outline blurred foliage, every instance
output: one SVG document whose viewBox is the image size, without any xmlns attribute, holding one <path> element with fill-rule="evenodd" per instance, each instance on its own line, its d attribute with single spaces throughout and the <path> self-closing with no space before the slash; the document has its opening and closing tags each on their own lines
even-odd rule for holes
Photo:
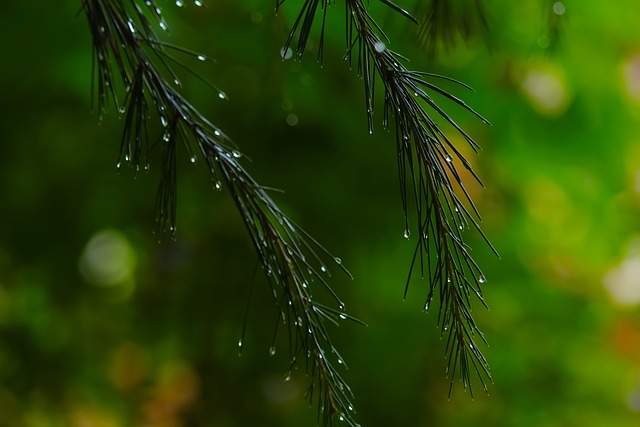
<svg viewBox="0 0 640 427">
<path fill-rule="evenodd" d="M 640 143 L 636 134 L 640 119 L 640 6 L 627 2 L 566 1 L 558 14 L 556 1 L 486 2 L 491 50 L 478 37 L 431 58 L 425 46 L 417 45 L 410 23 L 373 1 L 372 10 L 392 39 L 391 47 L 410 58 L 415 68 L 451 76 L 476 88 L 465 100 L 494 124 L 488 128 L 462 110 L 451 113 L 484 148 L 480 155 L 468 154 L 487 189 L 469 186 L 484 218 L 483 228 L 503 257 L 498 261 L 473 232 L 467 237 L 488 280 L 484 295 L 491 309 L 473 311 L 491 346 L 485 350 L 496 383 L 472 401 L 460 386 L 448 400 L 443 347 L 434 314 L 422 313 L 427 284 L 416 278 L 405 302 L 401 298 L 414 244 L 405 238 L 393 140 L 377 122 L 375 136 L 369 137 L 361 83 L 344 61 L 344 13 L 339 5 L 328 13 L 323 67 L 311 53 L 302 62 L 284 61 L 279 57 L 297 8 L 288 0 L 275 16 L 272 3 L 246 0 L 163 6 L 170 30 L 167 40 L 203 53 L 216 61 L 189 63 L 229 95 L 225 102 L 186 74 L 182 78 L 186 95 L 254 160 L 246 166 L 261 183 L 286 190 L 275 199 L 295 221 L 317 237 L 348 266 L 355 280 L 335 274 L 334 281 L 351 312 L 370 326 L 347 323 L 331 331 L 350 369 L 344 373 L 356 396 L 357 419 L 364 426 L 408 425 L 425 426 L 636 426 L 640 419 Z M 290 426 L 315 425 L 315 413 L 303 399 L 307 379 L 297 371 L 285 382 L 288 366 L 287 342 L 278 342 L 274 357 L 268 353 L 278 313 L 229 195 L 214 190 L 203 164 L 179 158 L 177 241 L 162 241 L 153 233 L 154 203 L 158 170 L 137 173 L 116 167 L 122 120 L 114 110 L 100 118 L 91 112 L 91 45 L 79 2 L 3 3 L 0 21 L 8 51 L 0 71 L 4 106 L 0 121 L 0 393 L 0 426 Z M 239 358 L 237 345 L 248 303 L 249 309 L 244 350 Z"/>
</svg>

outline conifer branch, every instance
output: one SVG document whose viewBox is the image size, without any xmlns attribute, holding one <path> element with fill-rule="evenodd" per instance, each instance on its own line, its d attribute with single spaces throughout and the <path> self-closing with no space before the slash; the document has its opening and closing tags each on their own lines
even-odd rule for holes
<svg viewBox="0 0 640 427">
<path fill-rule="evenodd" d="M 377 81 L 382 81 L 384 92 L 383 125 L 389 129 L 393 117 L 397 147 L 402 202 L 405 215 L 405 238 L 410 237 L 409 212 L 411 200 L 415 201 L 417 220 L 417 242 L 408 277 L 405 295 L 414 269 L 418 262 L 423 278 L 426 270 L 430 285 L 424 308 L 429 311 L 434 295 L 438 295 L 440 303 L 438 319 L 442 335 L 447 334 L 446 356 L 448 360 L 447 374 L 451 376 L 451 387 L 456 374 L 473 395 L 471 376 L 476 373 L 484 389 L 491 378 L 487 361 L 477 345 L 477 338 L 485 341 L 471 313 L 471 297 L 475 296 L 481 303 L 485 304 L 480 286 L 486 279 L 471 255 L 462 235 L 466 228 L 475 228 L 495 252 L 478 225 L 480 216 L 459 175 L 457 163 L 466 169 L 481 183 L 470 164 L 428 113 L 427 108 L 433 110 L 458 132 L 477 153 L 479 146 L 432 97 L 434 93 L 451 100 L 487 123 L 485 119 L 463 101 L 435 84 L 431 80 L 449 80 L 467 88 L 463 84 L 443 76 L 409 70 L 401 63 L 405 58 L 387 48 L 389 39 L 368 12 L 363 0 L 345 0 L 346 10 L 347 60 L 351 63 L 354 52 L 357 52 L 357 70 L 363 80 L 369 133 L 374 134 L 374 103 Z M 297 37 L 296 53 L 300 58 L 305 49 L 318 2 L 307 0 L 291 31 L 285 49 Z M 385 4 L 406 17 L 411 16 L 395 4 L 382 0 Z M 325 10 L 329 4 L 323 2 L 319 5 Z"/>
<path fill-rule="evenodd" d="M 101 114 L 111 101 L 125 117 L 118 168 L 123 161 L 138 170 L 140 165 L 149 170 L 149 150 L 157 146 L 163 151 L 160 182 L 156 203 L 156 219 L 162 231 L 175 235 L 177 208 L 177 150 L 182 147 L 193 164 L 199 157 L 205 161 L 216 189 L 226 186 L 242 218 L 272 290 L 281 318 L 288 330 L 292 369 L 303 362 L 310 379 L 308 393 L 309 400 L 318 402 L 319 416 L 327 426 L 335 420 L 344 420 L 349 426 L 355 426 L 351 391 L 337 369 L 345 363 L 331 342 L 326 322 L 335 324 L 344 319 L 357 320 L 345 313 L 343 304 L 328 282 L 329 270 L 323 260 L 327 259 L 345 270 L 339 258 L 333 257 L 314 239 L 297 226 L 282 212 L 263 187 L 257 183 L 241 165 L 242 156 L 229 137 L 202 115 L 178 92 L 179 79 L 170 64 L 180 64 L 168 51 L 175 50 L 206 60 L 202 55 L 169 45 L 160 40 L 147 16 L 152 16 L 161 29 L 167 29 L 167 24 L 154 0 L 139 1 L 135 0 L 82 0 L 83 9 L 87 17 L 93 41 L 97 102 Z M 316 285 L 328 291 L 338 308 L 331 308 L 314 300 L 312 290 Z M 150 119 L 155 119 L 162 127 L 162 133 L 150 144 Z M 122 103 L 117 99 L 120 85 L 126 94 Z M 218 91 L 218 98 L 227 98 L 223 91 Z"/>
<path fill-rule="evenodd" d="M 417 2 L 414 13 L 420 23 L 416 33 L 417 42 L 426 47 L 429 56 L 434 57 L 439 46 L 449 49 L 455 46 L 459 38 L 466 41 L 479 34 L 487 41 L 488 37 L 488 17 L 484 0 L 426 0 Z"/>
</svg>

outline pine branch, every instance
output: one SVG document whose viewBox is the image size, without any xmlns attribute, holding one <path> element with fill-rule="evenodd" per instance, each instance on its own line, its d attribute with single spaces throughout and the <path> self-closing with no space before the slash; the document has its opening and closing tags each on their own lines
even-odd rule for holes
<svg viewBox="0 0 640 427">
<path fill-rule="evenodd" d="M 402 63 L 404 58 L 387 48 L 388 38 L 370 15 L 362 0 L 345 0 L 347 17 L 346 23 L 347 51 L 345 58 L 351 64 L 354 51 L 357 52 L 357 69 L 364 82 L 365 98 L 369 132 L 374 133 L 374 105 L 376 81 L 381 81 L 384 89 L 383 125 L 389 129 L 392 116 L 394 118 L 402 201 L 405 214 L 405 238 L 410 238 L 409 207 L 411 199 L 415 200 L 417 219 L 417 242 L 408 277 L 405 295 L 414 269 L 418 262 L 423 278 L 426 270 L 430 285 L 424 308 L 428 311 L 437 292 L 440 303 L 438 319 L 442 334 L 448 334 L 446 350 L 448 361 L 447 373 L 451 376 L 451 387 L 456 374 L 473 395 L 471 376 L 476 373 L 484 389 L 491 378 L 487 362 L 475 340 L 485 340 L 471 313 L 472 295 L 485 305 L 480 285 L 485 282 L 484 276 L 471 255 L 463 237 L 463 230 L 475 227 L 491 248 L 495 251 L 479 227 L 479 213 L 465 188 L 457 168 L 458 162 L 481 183 L 470 164 L 427 112 L 427 107 L 433 110 L 458 132 L 476 152 L 479 146 L 433 99 L 432 94 L 436 93 L 456 103 L 482 120 L 489 123 L 463 101 L 435 84 L 430 80 L 454 80 L 438 75 L 408 70 Z M 315 9 L 309 6 L 310 0 L 301 11 L 290 33 L 285 49 L 297 37 L 296 53 L 301 57 L 307 42 Z M 407 12 L 386 0 L 381 0 L 395 11 L 406 17 L 411 17 Z M 298 22 L 306 23 L 300 28 Z"/>
<path fill-rule="evenodd" d="M 328 259 L 346 271 L 338 258 L 333 257 L 319 243 L 289 220 L 269 196 L 266 189 L 257 183 L 241 165 L 242 156 L 228 136 L 197 111 L 178 91 L 179 78 L 170 65 L 179 63 L 168 50 L 184 52 L 205 61 L 205 56 L 161 42 L 147 16 L 152 16 L 160 28 L 166 30 L 168 26 L 154 0 L 146 0 L 142 6 L 138 0 L 82 0 L 93 41 L 98 108 L 101 114 L 112 101 L 121 114 L 126 114 L 118 164 L 126 162 L 138 170 L 140 165 L 149 170 L 149 150 L 159 145 L 163 152 L 160 182 L 156 204 L 156 219 L 162 231 L 175 235 L 177 208 L 177 150 L 182 147 L 193 164 L 200 157 L 205 161 L 216 189 L 226 186 L 242 218 L 272 290 L 282 321 L 288 329 L 292 369 L 302 360 L 310 377 L 308 398 L 318 403 L 319 416 L 327 426 L 335 419 L 346 421 L 348 425 L 355 426 L 351 391 L 337 369 L 345 363 L 331 342 L 326 323 L 336 324 L 345 319 L 356 320 L 344 312 L 344 305 L 328 283 L 329 271 L 322 259 Z M 322 305 L 312 298 L 312 288 L 317 285 L 329 292 L 338 308 Z M 153 117 L 162 125 L 162 133 L 150 144 L 149 120 Z M 122 104 L 118 100 L 119 82 L 127 93 Z M 218 91 L 218 98 L 226 98 L 224 92 Z"/>
<path fill-rule="evenodd" d="M 488 38 L 488 19 L 484 0 L 420 0 L 416 5 L 414 14 L 420 22 L 416 35 L 417 40 L 421 45 L 425 46 L 431 58 L 435 56 L 439 45 L 447 49 L 454 47 L 459 37 L 466 41 L 479 33 L 487 42 Z"/>
</svg>

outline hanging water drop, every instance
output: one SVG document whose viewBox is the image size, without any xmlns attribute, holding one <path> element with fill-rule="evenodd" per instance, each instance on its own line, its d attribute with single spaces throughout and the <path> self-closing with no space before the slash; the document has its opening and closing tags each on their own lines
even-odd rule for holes
<svg viewBox="0 0 640 427">
<path fill-rule="evenodd" d="M 289 47 L 282 47 L 280 50 L 280 55 L 283 60 L 287 60 L 293 57 L 293 50 Z"/>
<path fill-rule="evenodd" d="M 486 278 L 484 276 L 480 276 L 478 279 L 478 281 L 481 285 L 482 284 L 486 282 Z"/>
<path fill-rule="evenodd" d="M 334 257 L 334 261 L 338 264 L 340 265 L 342 262 L 341 258 L 337 257 Z"/>
<path fill-rule="evenodd" d="M 118 169 L 122 168 L 121 167 L 121 162 L 117 162 L 116 167 Z"/>
<path fill-rule="evenodd" d="M 214 135 L 219 136 L 221 135 L 220 131 L 216 129 L 215 131 L 214 129 Z"/>
<path fill-rule="evenodd" d="M 159 23 L 159 27 L 160 25 L 161 29 L 166 31 L 168 30 L 168 26 L 163 17 Z"/>
<path fill-rule="evenodd" d="M 220 181 L 216 181 L 214 185 L 216 190 L 220 190 L 222 185 L 221 186 L 221 182 Z"/>
<path fill-rule="evenodd" d="M 345 320 L 347 319 L 347 315 L 343 313 L 342 312 L 339 316 L 340 319 Z"/>
<path fill-rule="evenodd" d="M 241 338 L 238 342 L 238 347 L 241 348 L 242 348 L 243 344 L 243 342 Z"/>
<path fill-rule="evenodd" d="M 285 376 L 284 381 L 287 382 L 291 380 L 291 372 L 287 372 L 287 374 Z"/>
<path fill-rule="evenodd" d="M 198 54 L 197 59 L 201 61 L 205 61 L 206 59 L 207 58 L 203 55 L 199 55 Z"/>
<path fill-rule="evenodd" d="M 276 353 L 276 348 L 275 346 L 271 346 L 269 349 L 269 352 L 270 356 L 274 356 Z"/>
<path fill-rule="evenodd" d="M 135 33 L 135 29 L 133 25 L 133 23 L 130 18 L 127 22 L 129 29 L 131 33 Z"/>
<path fill-rule="evenodd" d="M 126 112 L 126 108 L 123 106 L 119 108 L 119 112 L 120 114 L 124 114 Z"/>
<path fill-rule="evenodd" d="M 378 40 L 374 45 L 374 48 L 376 52 L 381 53 L 385 51 L 386 50 L 386 46 L 382 41 Z"/>
<path fill-rule="evenodd" d="M 191 163 L 196 163 L 197 159 L 198 158 L 194 155 L 195 156 L 192 156 L 190 160 L 191 160 Z"/>
<path fill-rule="evenodd" d="M 327 272 L 327 269 L 323 264 L 320 268 L 322 272 Z"/>
<path fill-rule="evenodd" d="M 448 163 L 451 163 L 453 161 L 452 157 L 448 154 L 446 154 L 445 159 Z"/>
<path fill-rule="evenodd" d="M 403 235 L 405 239 L 409 239 L 410 235 L 410 231 L 409 229 L 405 229 L 404 233 L 403 234 Z"/>
<path fill-rule="evenodd" d="M 232 156 L 235 158 L 239 158 L 243 156 L 242 155 L 239 151 L 233 150 L 232 152 Z"/>
<path fill-rule="evenodd" d="M 225 92 L 221 91 L 220 91 L 218 95 L 220 99 L 227 99 L 227 96 Z"/>
<path fill-rule="evenodd" d="M 204 3 L 200 0 L 195 0 L 194 2 L 196 6 L 201 7 L 203 4 Z"/>
<path fill-rule="evenodd" d="M 176 6 L 181 7 L 184 5 L 183 1 L 181 0 L 176 0 Z"/>
<path fill-rule="evenodd" d="M 165 117 L 164 116 L 160 116 L 161 123 L 163 127 L 166 127 L 168 123 Z"/>
</svg>

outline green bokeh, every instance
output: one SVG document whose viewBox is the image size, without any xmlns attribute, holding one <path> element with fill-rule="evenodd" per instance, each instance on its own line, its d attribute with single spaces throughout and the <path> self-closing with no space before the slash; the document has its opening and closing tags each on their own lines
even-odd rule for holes
<svg viewBox="0 0 640 427">
<path fill-rule="evenodd" d="M 286 190 L 273 196 L 288 214 L 340 258 L 354 276 L 354 281 L 336 271 L 332 281 L 351 313 L 369 324 L 368 328 L 349 322 L 331 331 L 350 369 L 343 373 L 354 391 L 358 420 L 364 426 L 636 426 L 640 421 L 640 320 L 637 296 L 640 280 L 635 240 L 640 236 L 640 26 L 640 6 L 626 1 L 566 1 L 560 42 L 551 54 L 538 46 L 552 1 L 487 2 L 491 27 L 490 50 L 478 37 L 432 60 L 413 42 L 410 25 L 372 0 L 372 12 L 393 40 L 388 46 L 411 59 L 410 68 L 444 74 L 472 85 L 476 92 L 446 85 L 492 122 L 491 128 L 451 103 L 442 103 L 484 149 L 470 158 L 487 189 L 468 184 L 483 216 L 483 229 L 502 256 L 499 260 L 471 230 L 467 238 L 488 280 L 484 292 L 491 310 L 473 309 L 490 345 L 486 350 L 494 379 L 487 396 L 478 391 L 472 401 L 460 384 L 448 399 L 443 342 L 436 327 L 437 312 L 423 313 L 427 284 L 416 277 L 404 302 L 402 298 L 414 242 L 405 240 L 393 135 L 382 128 L 381 107 L 374 137 L 368 136 L 362 82 L 342 59 L 345 49 L 342 3 L 330 7 L 324 64 L 316 63 L 317 31 L 310 38 L 315 45 L 302 62 L 284 61 L 278 56 L 301 1 L 288 0 L 275 15 L 272 2 L 224 0 L 199 8 L 187 0 L 183 9 L 161 1 L 170 29 L 165 40 L 208 55 L 212 62 L 181 58 L 230 96 L 226 102 L 187 74 L 182 76 L 185 95 L 235 141 L 247 158 L 246 167 L 261 184 Z M 100 118 L 91 107 L 91 41 L 79 1 L 2 3 L 0 21 L 5 49 L 0 77 L 2 100 L 0 158 L 0 426 L 315 426 L 315 411 L 303 400 L 307 382 L 302 371 L 283 381 L 289 367 L 286 337 L 282 334 L 273 357 L 268 352 L 277 315 L 266 281 L 256 271 L 257 259 L 228 193 L 214 190 L 202 161 L 192 166 L 185 152 L 179 161 L 178 238 L 173 242 L 154 234 L 153 211 L 159 164 L 155 161 L 147 174 L 115 167 L 123 121 L 113 108 Z M 106 232 L 126 267 L 116 279 L 103 281 L 83 273 L 82 260 L 96 235 Z M 241 357 L 237 349 L 252 283 L 254 287 Z M 616 299 L 609 289 L 627 290 Z M 541 101 L 534 96 L 552 88 Z"/>
</svg>

